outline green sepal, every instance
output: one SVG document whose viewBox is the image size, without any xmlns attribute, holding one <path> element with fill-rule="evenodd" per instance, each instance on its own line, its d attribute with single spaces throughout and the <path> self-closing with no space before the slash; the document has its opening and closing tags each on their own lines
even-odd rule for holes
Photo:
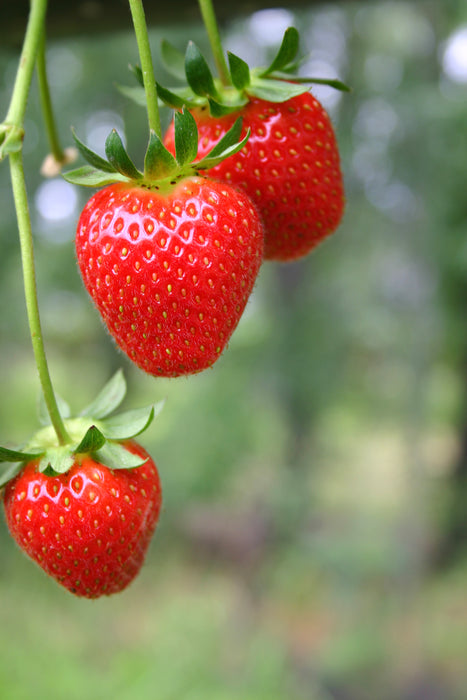
<svg viewBox="0 0 467 700">
<path fill-rule="evenodd" d="M 188 103 L 186 99 L 175 91 L 164 87 L 156 82 L 157 92 L 158 98 L 163 101 L 163 103 L 170 107 L 174 109 L 181 109 Z"/>
<path fill-rule="evenodd" d="M 308 91 L 308 87 L 293 82 L 281 80 L 276 80 L 268 78 L 255 78 L 247 90 L 248 94 L 270 102 L 281 103 L 293 98 Z"/>
<path fill-rule="evenodd" d="M 93 424 L 87 431 L 83 438 L 77 447 L 73 450 L 73 454 L 92 454 L 96 452 L 104 446 L 106 442 L 106 439 L 100 430 Z"/>
<path fill-rule="evenodd" d="M 219 100 L 219 96 L 216 89 L 211 71 L 205 59 L 194 42 L 190 41 L 188 44 L 185 56 L 185 68 L 186 78 L 191 88 L 196 95 L 213 98 Z"/>
<path fill-rule="evenodd" d="M 104 436 L 109 440 L 115 440 L 119 441 L 133 438 L 145 431 L 152 422 L 156 415 L 159 415 L 165 402 L 161 401 L 156 404 L 147 407 L 130 410 L 99 422 L 99 426 Z"/>
<path fill-rule="evenodd" d="M 151 130 L 150 137 L 144 160 L 144 174 L 147 179 L 152 180 L 159 180 L 169 177 L 178 170 L 178 166 L 174 157 L 166 148 L 157 134 Z"/>
<path fill-rule="evenodd" d="M 57 474 L 64 474 L 72 467 L 75 461 L 73 454 L 70 450 L 70 446 L 49 447 L 39 463 L 39 471 L 42 473 L 49 470 Z"/>
<path fill-rule="evenodd" d="M 141 172 L 136 168 L 127 153 L 121 138 L 116 130 L 113 128 L 105 142 L 105 151 L 109 162 L 113 167 L 117 171 L 126 177 L 133 180 L 141 180 L 143 176 Z"/>
<path fill-rule="evenodd" d="M 122 444 L 114 442 L 107 442 L 94 456 L 98 461 L 110 468 L 115 470 L 120 469 L 130 469 L 142 466 L 149 458 L 143 459 L 139 456 L 128 451 Z"/>
<path fill-rule="evenodd" d="M 296 56 L 299 46 L 299 34 L 296 28 L 290 26 L 285 32 L 278 52 L 270 65 L 260 73 L 260 77 L 264 77 L 275 71 L 282 70 L 287 66 L 292 63 Z"/>
<path fill-rule="evenodd" d="M 161 43 L 161 54 L 162 62 L 166 70 L 174 77 L 180 80 L 185 80 L 185 55 L 164 38 Z"/>
<path fill-rule="evenodd" d="M 231 79 L 235 88 L 242 90 L 250 84 L 250 70 L 248 64 L 239 57 L 228 51 L 228 57 Z"/>
<path fill-rule="evenodd" d="M 12 450 L 4 447 L 0 447 L 0 462 L 21 462 L 30 461 L 38 458 L 42 456 L 43 452 L 39 453 L 34 453 L 24 452 L 16 450 Z"/>
<path fill-rule="evenodd" d="M 230 102 L 224 104 L 210 98 L 208 100 L 210 110 L 210 114 L 215 117 L 219 117 L 224 116 L 231 113 L 239 110 L 248 103 L 248 98 L 242 98 L 238 99 L 234 102 Z"/>
<path fill-rule="evenodd" d="M 183 112 L 176 112 L 174 116 L 174 133 L 176 160 L 180 167 L 192 162 L 196 158 L 198 150 L 198 131 L 195 119 L 187 109 L 184 109 Z"/>
<path fill-rule="evenodd" d="M 103 172 L 88 165 L 85 165 L 71 171 L 66 172 L 62 174 L 63 178 L 72 184 L 93 187 L 100 187 L 118 182 L 128 182 L 128 178 L 114 171 L 112 173 L 108 172 Z"/>
<path fill-rule="evenodd" d="M 206 170 L 211 168 L 221 162 L 226 158 L 236 153 L 243 148 L 247 142 L 250 135 L 249 128 L 244 138 L 239 142 L 243 124 L 243 120 L 240 116 L 233 125 L 220 141 L 216 145 L 202 160 L 196 163 L 197 169 Z"/>
<path fill-rule="evenodd" d="M 287 80 L 297 84 L 316 84 L 325 85 L 343 92 L 351 92 L 351 88 L 341 81 L 337 79 L 307 77 L 295 76 L 292 77 L 286 73 L 276 72 L 269 77 L 284 81 Z"/>
<path fill-rule="evenodd" d="M 39 421 L 42 425 L 50 425 L 50 418 L 42 390 L 39 394 L 38 399 L 37 409 Z M 71 417 L 71 411 L 70 407 L 66 401 L 57 394 L 55 394 L 55 399 L 58 406 L 59 411 L 62 418 L 66 419 Z"/>
<path fill-rule="evenodd" d="M 81 412 L 80 416 L 87 416 L 97 420 L 104 418 L 114 411 L 120 405 L 124 398 L 126 393 L 127 387 L 125 378 L 121 369 L 119 369 L 106 384 L 95 399 Z"/>
<path fill-rule="evenodd" d="M 144 82 L 143 73 L 141 67 L 138 65 L 129 64 L 128 67 L 129 69 L 133 74 L 136 78 L 140 86 L 144 88 Z"/>
<path fill-rule="evenodd" d="M 72 130 L 72 136 L 79 151 L 84 158 L 94 169 L 110 173 L 115 173 L 116 169 L 110 163 L 86 146 L 77 136 L 73 128 Z"/>
<path fill-rule="evenodd" d="M 9 468 L 0 475 L 0 489 L 4 487 L 7 483 L 17 476 L 21 471 L 23 467 L 23 463 L 21 462 L 12 464 Z"/>
</svg>

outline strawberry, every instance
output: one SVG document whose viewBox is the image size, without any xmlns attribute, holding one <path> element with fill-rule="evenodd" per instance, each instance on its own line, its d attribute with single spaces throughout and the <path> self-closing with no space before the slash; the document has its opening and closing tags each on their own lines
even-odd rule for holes
<svg viewBox="0 0 467 700">
<path fill-rule="evenodd" d="M 124 398 L 126 385 L 122 372 L 118 371 L 89 406 L 75 418 L 68 417 L 64 422 L 67 442 L 60 443 L 52 425 L 47 425 L 33 436 L 25 449 L 17 450 L 0 447 L 0 466 L 5 462 L 12 463 L 6 472 L 0 473 L 0 490 L 4 487 L 3 498 L 7 524 L 11 534 L 21 548 L 48 574 L 75 595 L 90 598 L 116 593 L 126 588 L 139 572 L 159 517 L 161 506 L 161 486 L 158 471 L 152 458 L 133 438 L 147 428 L 161 408 L 161 404 L 109 416 Z M 60 404 L 63 415 L 70 416 L 69 406 L 61 399 Z M 45 422 L 45 403 L 41 411 L 41 421 Z"/>
<path fill-rule="evenodd" d="M 324 83 L 341 90 L 349 89 L 339 81 L 296 77 L 292 75 L 298 64 L 295 59 L 299 43 L 298 31 L 291 26 L 286 32 L 276 57 L 268 67 L 251 69 L 239 56 L 228 52 L 228 65 L 216 60 L 223 80 L 214 78 L 206 61 L 193 42 L 189 42 L 185 56 L 167 42 L 162 43 L 162 56 L 168 70 L 178 78 L 185 74 L 188 86 L 170 89 L 157 85 L 158 96 L 174 109 L 189 109 L 195 120 L 199 133 L 198 166 L 202 171 L 202 160 L 215 142 L 225 134 L 240 116 L 243 120 L 244 133 L 250 133 L 249 139 L 236 154 L 210 169 L 210 176 L 243 190 L 256 205 L 265 225 L 265 241 L 264 260 L 291 261 L 306 255 L 338 227 L 344 211 L 344 192 L 338 147 L 332 123 L 326 111 L 303 83 Z M 175 135 L 173 122 L 164 137 L 164 144 L 171 153 L 175 152 Z M 136 77 L 142 82 L 141 71 L 135 70 Z M 139 95 L 133 90 L 129 95 L 134 99 Z"/>
<path fill-rule="evenodd" d="M 263 240 L 261 223 L 255 210 L 246 196 L 223 184 L 198 177 L 181 180 L 167 195 L 154 190 L 122 183 L 108 186 L 93 196 L 86 205 L 78 223 L 76 242 L 77 257 L 84 283 L 117 344 L 140 368 L 153 375 L 172 376 L 198 372 L 212 365 L 221 353 L 240 319 L 257 276 L 262 257 Z"/>
<path fill-rule="evenodd" d="M 240 112 L 214 117 L 205 106 L 194 108 L 192 113 L 196 120 L 200 139 L 198 155 L 201 159 L 212 147 L 213 143 L 230 128 L 240 113 L 243 118 L 244 129 L 250 128 L 251 134 L 247 143 L 237 155 L 224 161 L 211 170 L 210 175 L 244 190 L 256 204 L 265 224 L 265 244 L 264 259 L 287 261 L 305 256 L 322 240 L 336 230 L 343 214 L 344 196 L 339 154 L 331 121 L 319 101 L 309 93 L 303 93 L 281 103 L 275 103 L 253 97 Z M 174 132 L 172 123 L 163 142 L 170 151 L 174 151 Z"/>
<path fill-rule="evenodd" d="M 138 468 L 113 471 L 92 457 L 76 455 L 73 465 L 66 473 L 49 476 L 39 471 L 39 459 L 26 463 L 21 472 L 5 487 L 4 501 L 7 525 L 11 534 L 21 548 L 48 574 L 75 595 L 90 598 L 116 593 L 127 587 L 140 570 L 151 538 L 158 520 L 161 504 L 161 490 L 158 472 L 153 461 L 140 445 L 132 441 L 125 443 L 126 450 L 148 461 Z"/>
<path fill-rule="evenodd" d="M 261 264 L 264 244 L 262 223 L 256 209 L 247 196 L 228 185 L 198 175 L 199 167 L 217 165 L 220 159 L 242 147 L 245 142 L 236 143 L 242 127 L 239 120 L 201 163 L 190 164 L 197 151 L 196 123 L 188 111 L 177 115 L 178 130 L 175 135 L 175 159 L 164 147 L 156 135 L 152 135 L 145 160 L 145 173 L 128 166 L 128 157 L 116 132 L 112 133 L 106 143 L 107 161 L 103 161 L 77 140 L 80 150 L 95 165 L 99 165 L 101 174 L 95 179 L 95 170 L 68 174 L 67 180 L 88 184 L 103 183 L 108 185 L 91 197 L 80 216 L 76 237 L 77 259 L 84 283 L 111 334 L 119 346 L 135 364 L 152 375 L 171 377 L 199 372 L 212 365 L 221 354 L 239 321 L 253 287 Z"/>
</svg>

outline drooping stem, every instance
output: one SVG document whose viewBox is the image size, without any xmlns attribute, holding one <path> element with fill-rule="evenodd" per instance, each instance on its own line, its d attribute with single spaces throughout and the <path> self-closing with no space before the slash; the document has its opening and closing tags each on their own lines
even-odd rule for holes
<svg viewBox="0 0 467 700">
<path fill-rule="evenodd" d="M 39 90 L 43 116 L 51 152 L 58 164 L 65 160 L 65 154 L 60 144 L 51 99 L 47 76 L 45 48 L 45 33 L 43 33 L 38 49 L 37 60 L 37 71 Z"/>
<path fill-rule="evenodd" d="M 157 94 L 157 90 L 153 65 L 145 16 L 142 0 L 129 0 L 130 9 L 132 16 L 141 64 L 148 116 L 149 129 L 157 134 L 162 139 L 162 134 L 159 111 Z"/>
<path fill-rule="evenodd" d="M 30 332 L 34 355 L 41 385 L 45 401 L 50 418 L 60 444 L 67 444 L 70 440 L 58 408 L 49 372 L 42 334 L 38 303 L 32 234 L 23 167 L 22 151 L 9 154 L 10 169 L 14 200 L 16 209 L 20 241 L 25 295 Z"/>
<path fill-rule="evenodd" d="M 31 0 L 31 5 L 29 18 L 16 77 L 14 89 L 5 121 L 8 124 L 14 124 L 19 126 L 23 124 L 25 111 L 38 48 L 43 32 L 47 7 L 47 0 Z"/>
<path fill-rule="evenodd" d="M 205 26 L 219 77 L 224 86 L 231 86 L 230 74 L 224 54 L 219 30 L 213 6 L 212 0 L 198 0 L 203 22 Z"/>
<path fill-rule="evenodd" d="M 69 437 L 60 414 L 51 381 L 42 337 L 37 294 L 31 225 L 26 191 L 22 152 L 22 145 L 24 126 L 24 119 L 32 77 L 40 43 L 44 33 L 47 0 L 31 0 L 30 13 L 10 104 L 4 124 L 7 130 L 5 140 L 2 146 L 4 155 L 9 155 L 12 186 L 19 233 L 26 304 L 32 345 L 40 381 L 50 418 L 60 444 L 69 443 Z"/>
<path fill-rule="evenodd" d="M 32 0 L 26 31 L 16 76 L 14 87 L 5 121 L 0 126 L 0 159 L 9 153 L 21 150 L 24 133 L 23 126 L 29 91 L 39 44 L 44 26 L 47 7 L 47 0 Z"/>
</svg>

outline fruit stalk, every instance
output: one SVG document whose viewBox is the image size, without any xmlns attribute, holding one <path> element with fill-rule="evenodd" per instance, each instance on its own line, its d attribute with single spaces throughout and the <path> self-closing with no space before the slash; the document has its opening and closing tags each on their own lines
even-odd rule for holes
<svg viewBox="0 0 467 700">
<path fill-rule="evenodd" d="M 230 73 L 227 64 L 224 54 L 219 30 L 213 6 L 212 0 L 198 0 L 203 22 L 205 26 L 219 77 L 223 85 L 227 87 L 231 85 Z"/>
<path fill-rule="evenodd" d="M 50 418 L 60 444 L 66 445 L 70 440 L 58 408 L 51 380 L 43 340 L 37 295 L 35 268 L 32 235 L 23 166 L 22 151 L 10 153 L 10 171 L 19 232 L 26 304 L 31 338 L 36 364 L 45 401 Z"/>
<path fill-rule="evenodd" d="M 24 128 L 24 117 L 33 73 L 41 40 L 44 35 L 44 28 L 47 5 L 47 0 L 32 0 L 29 18 L 10 104 L 4 124 L 7 130 L 5 140 L 2 146 L 2 152 L 9 155 L 11 179 L 19 233 L 26 305 L 30 332 L 34 355 L 45 401 L 50 418 L 60 444 L 69 443 L 69 438 L 58 408 L 49 372 L 42 335 L 38 302 L 31 226 L 23 166 L 22 147 Z"/>
<path fill-rule="evenodd" d="M 47 5 L 47 0 L 32 0 L 28 22 L 13 91 L 6 117 L 2 125 L 5 139 L 1 147 L 0 157 L 21 149 L 24 132 L 23 127 L 28 96 L 39 45 L 44 28 Z"/>
<path fill-rule="evenodd" d="M 46 45 L 45 32 L 43 32 L 38 48 L 37 59 L 37 72 L 39 91 L 41 102 L 42 112 L 48 139 L 52 155 L 57 163 L 63 163 L 66 157 L 59 140 L 51 99 L 48 81 L 47 77 L 45 47 Z"/>
<path fill-rule="evenodd" d="M 142 0 L 129 0 L 129 4 L 135 32 L 141 64 L 146 100 L 149 127 L 150 131 L 154 131 L 161 139 L 162 135 L 158 103 L 157 90 L 151 53 L 145 16 Z"/>
</svg>

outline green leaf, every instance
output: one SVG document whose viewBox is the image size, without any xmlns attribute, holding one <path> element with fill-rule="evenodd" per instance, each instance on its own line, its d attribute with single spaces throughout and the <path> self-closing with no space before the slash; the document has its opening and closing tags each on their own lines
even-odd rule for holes
<svg viewBox="0 0 467 700">
<path fill-rule="evenodd" d="M 184 109 L 183 112 L 176 112 L 174 118 L 174 127 L 175 145 L 176 159 L 180 167 L 190 163 L 196 158 L 198 150 L 198 131 L 195 119 L 187 109 Z"/>
<path fill-rule="evenodd" d="M 236 143 L 219 153 L 213 154 L 217 150 L 217 146 L 204 158 L 196 164 L 197 169 L 204 170 L 208 170 L 241 150 L 246 144 L 250 136 L 251 131 L 248 128 L 246 135 L 241 141 Z"/>
<path fill-rule="evenodd" d="M 181 81 L 185 80 L 185 55 L 169 42 L 167 40 L 163 39 L 161 43 L 161 56 L 163 64 L 167 71 L 173 76 Z"/>
<path fill-rule="evenodd" d="M 191 88 L 196 95 L 211 97 L 219 100 L 219 98 L 211 71 L 206 61 L 194 42 L 190 41 L 187 47 L 185 58 L 185 66 L 186 78 Z"/>
<path fill-rule="evenodd" d="M 281 103 L 301 94 L 307 92 L 308 88 L 295 82 L 265 78 L 255 78 L 251 83 L 247 90 L 248 94 L 267 101 Z"/>
<path fill-rule="evenodd" d="M 51 421 L 42 391 L 38 395 L 38 414 L 39 420 L 42 425 L 50 425 Z M 55 398 L 59 409 L 60 414 L 62 418 L 67 419 L 71 417 L 71 411 L 70 407 L 67 402 L 63 399 L 57 394 L 55 394 Z"/>
<path fill-rule="evenodd" d="M 23 467 L 22 463 L 17 463 L 10 466 L 10 468 L 3 472 L 0 476 L 0 489 L 2 488 L 18 474 L 19 474 Z"/>
<path fill-rule="evenodd" d="M 145 156 L 144 165 L 144 173 L 146 178 L 152 180 L 157 180 L 169 177 L 178 170 L 178 166 L 174 157 L 166 148 L 156 133 L 151 131 L 148 145 Z"/>
<path fill-rule="evenodd" d="M 72 135 L 77 147 L 81 154 L 90 165 L 94 168 L 101 171 L 111 173 L 115 173 L 115 168 L 107 161 L 87 147 L 76 135 L 74 129 L 72 129 Z"/>
<path fill-rule="evenodd" d="M 105 149 L 107 157 L 111 165 L 119 172 L 123 175 L 132 180 L 138 180 L 142 179 L 142 173 L 135 167 L 127 153 L 121 138 L 114 128 L 110 133 L 106 140 Z"/>
<path fill-rule="evenodd" d="M 127 385 L 122 371 L 120 368 L 105 385 L 96 398 L 79 414 L 83 416 L 88 416 L 94 419 L 100 419 L 106 417 L 111 413 L 121 404 L 126 393 Z"/>
<path fill-rule="evenodd" d="M 30 453 L 13 450 L 4 447 L 0 447 L 0 462 L 23 462 L 33 460 L 41 457 L 43 453 Z"/>
<path fill-rule="evenodd" d="M 101 429 L 106 438 L 110 440 L 126 440 L 134 437 L 140 434 L 146 430 L 152 422 L 155 416 L 159 414 L 163 408 L 164 402 L 159 402 L 157 404 L 142 408 L 130 410 L 107 419 L 99 423 Z"/>
<path fill-rule="evenodd" d="M 121 444 L 116 442 L 108 442 L 96 453 L 95 457 L 104 465 L 112 469 L 129 469 L 138 467 L 143 465 L 148 460 L 142 458 L 138 455 L 132 453 Z"/>
<path fill-rule="evenodd" d="M 250 72 L 248 64 L 236 55 L 228 51 L 228 58 L 231 77 L 234 87 L 242 91 L 250 82 Z"/>
<path fill-rule="evenodd" d="M 91 187 L 100 187 L 117 182 L 128 182 L 128 178 L 114 171 L 111 173 L 107 172 L 103 172 L 88 165 L 63 173 L 62 175 L 64 179 L 72 184 Z"/>
<path fill-rule="evenodd" d="M 39 471 L 42 473 L 49 469 L 58 474 L 66 473 L 73 465 L 75 461 L 73 456 L 70 451 L 70 446 L 63 447 L 49 448 L 40 461 L 39 466 Z"/>
<path fill-rule="evenodd" d="M 97 427 L 93 425 L 89 428 L 78 446 L 73 450 L 74 454 L 91 454 L 96 452 L 105 445 L 106 439 Z"/>
<path fill-rule="evenodd" d="M 261 77 L 266 76 L 274 71 L 280 70 L 282 69 L 293 61 L 298 51 L 299 45 L 299 32 L 293 27 L 289 27 L 285 32 L 278 52 L 269 67 L 262 71 Z"/>
</svg>

